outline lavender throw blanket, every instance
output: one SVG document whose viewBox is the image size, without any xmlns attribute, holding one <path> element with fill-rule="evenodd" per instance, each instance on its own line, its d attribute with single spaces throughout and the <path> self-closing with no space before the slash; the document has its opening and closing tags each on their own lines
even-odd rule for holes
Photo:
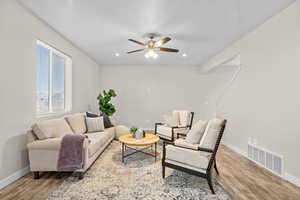
<svg viewBox="0 0 300 200">
<path fill-rule="evenodd" d="M 78 134 L 67 134 L 62 138 L 61 145 L 57 167 L 58 171 L 66 171 L 64 172 L 72 171 L 83 168 L 84 162 L 83 148 L 83 144 L 85 137 L 84 135 Z"/>
</svg>

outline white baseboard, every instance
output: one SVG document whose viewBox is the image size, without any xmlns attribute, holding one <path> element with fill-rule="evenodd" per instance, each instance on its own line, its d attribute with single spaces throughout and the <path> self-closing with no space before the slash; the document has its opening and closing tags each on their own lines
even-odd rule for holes
<svg viewBox="0 0 300 200">
<path fill-rule="evenodd" d="M 0 189 L 1 189 L 17 180 L 25 175 L 30 172 L 29 166 L 28 166 L 24 168 L 20 170 L 19 170 L 11 175 L 1 180 L 0 181 Z"/>
<path fill-rule="evenodd" d="M 300 179 L 286 172 L 284 173 L 284 177 L 279 177 L 282 178 L 287 181 L 299 187 L 300 187 Z M 250 160 L 247 155 L 247 152 L 243 151 L 242 150 L 238 148 L 233 145 L 229 144 L 225 142 L 223 142 L 224 145 L 228 147 L 235 152 Z"/>
<path fill-rule="evenodd" d="M 286 180 L 291 183 L 292 183 L 297 186 L 300 187 L 300 179 L 288 173 L 285 173 L 285 180 Z"/>
<path fill-rule="evenodd" d="M 221 143 L 228 147 L 235 152 L 247 158 L 248 160 L 247 153 L 248 152 L 243 151 L 240 149 L 228 143 L 224 142 Z"/>
</svg>

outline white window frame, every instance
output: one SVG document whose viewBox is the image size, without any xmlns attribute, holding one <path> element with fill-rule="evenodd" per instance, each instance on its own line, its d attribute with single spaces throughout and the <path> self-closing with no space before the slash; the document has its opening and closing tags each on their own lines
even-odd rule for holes
<svg viewBox="0 0 300 200">
<path fill-rule="evenodd" d="M 38 118 L 56 115 L 61 115 L 72 112 L 72 57 L 63 52 L 48 44 L 40 40 L 36 40 L 36 45 L 40 45 L 49 50 L 50 51 L 49 72 L 49 82 L 48 95 L 49 97 L 48 112 L 38 112 L 36 109 L 36 115 Z M 52 106 L 52 80 L 53 82 L 52 75 L 52 61 L 53 53 L 54 53 L 64 58 L 65 58 L 65 69 L 64 76 L 65 74 L 64 81 L 64 109 L 59 111 L 53 111 Z"/>
</svg>

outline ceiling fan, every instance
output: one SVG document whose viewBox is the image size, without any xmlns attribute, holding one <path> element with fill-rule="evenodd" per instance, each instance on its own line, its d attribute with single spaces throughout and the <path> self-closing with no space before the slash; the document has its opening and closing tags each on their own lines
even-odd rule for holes
<svg viewBox="0 0 300 200">
<path fill-rule="evenodd" d="M 177 49 L 162 47 L 160 46 L 170 41 L 171 39 L 170 37 L 166 37 L 162 38 L 161 39 L 156 41 L 154 40 L 155 36 L 158 36 L 155 34 L 149 34 L 148 36 L 150 40 L 144 43 L 133 39 L 127 39 L 130 41 L 140 45 L 145 46 L 145 48 L 140 49 L 132 51 L 126 52 L 129 54 L 146 50 L 148 51 L 145 53 L 145 57 L 148 58 L 154 58 L 154 59 L 158 58 L 158 56 L 157 52 L 160 51 L 162 51 L 176 53 L 180 51 Z"/>
</svg>

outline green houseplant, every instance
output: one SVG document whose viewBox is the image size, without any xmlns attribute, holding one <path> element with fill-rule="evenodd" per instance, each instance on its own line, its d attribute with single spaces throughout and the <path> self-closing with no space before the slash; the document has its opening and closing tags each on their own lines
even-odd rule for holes
<svg viewBox="0 0 300 200">
<path fill-rule="evenodd" d="M 138 128 L 133 126 L 133 127 L 130 128 L 130 134 L 131 132 L 134 138 L 135 136 L 135 135 L 138 130 Z"/>
<path fill-rule="evenodd" d="M 107 93 L 104 89 L 103 93 L 100 93 L 98 97 L 97 96 L 99 107 L 100 112 L 101 112 L 107 116 L 112 116 L 116 111 L 115 106 L 112 104 L 110 102 L 112 98 L 112 97 L 116 97 L 117 95 L 113 89 L 109 89 L 109 90 Z"/>
</svg>

